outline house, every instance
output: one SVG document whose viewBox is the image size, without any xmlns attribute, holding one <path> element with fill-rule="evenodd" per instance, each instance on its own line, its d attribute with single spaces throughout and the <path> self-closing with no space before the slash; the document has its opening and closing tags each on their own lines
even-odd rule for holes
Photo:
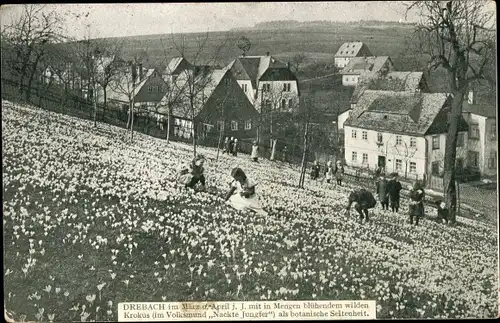
<svg viewBox="0 0 500 323">
<path fill-rule="evenodd" d="M 430 92 L 426 78 L 423 72 L 399 71 L 393 71 L 383 74 L 380 73 L 361 76 L 351 98 L 351 103 L 355 104 L 365 90 L 397 91 L 422 92 Z"/>
<path fill-rule="evenodd" d="M 143 67 L 141 64 L 130 66 L 124 65 L 121 71 L 117 75 L 114 80 L 110 83 L 107 95 L 108 104 L 118 106 L 124 111 L 128 111 L 130 105 L 133 98 L 134 100 L 134 107 L 141 107 L 148 106 L 149 97 L 144 94 L 143 88 L 155 71 L 158 72 L 158 70 L 153 68 L 148 69 Z M 142 94 L 138 97 L 139 101 L 135 101 L 136 97 L 140 93 Z M 103 100 L 102 96 L 98 96 L 98 100 Z M 132 81 L 135 76 L 135 83 Z"/>
<path fill-rule="evenodd" d="M 334 56 L 334 63 L 337 68 L 342 68 L 346 67 L 349 62 L 355 57 L 364 57 L 373 56 L 373 55 L 365 44 L 361 42 L 348 42 L 341 45 L 341 46 Z"/>
<path fill-rule="evenodd" d="M 396 172 L 412 179 L 426 179 L 430 175 L 437 177 L 442 176 L 447 128 L 447 116 L 451 106 L 451 95 L 443 93 L 403 92 L 366 90 L 359 99 L 344 123 L 344 136 L 345 158 L 348 166 L 373 169 L 377 164 L 385 169 L 386 173 Z M 458 156 L 466 151 L 468 125 L 463 117 L 459 126 L 459 140 L 457 150 Z"/>
<path fill-rule="evenodd" d="M 466 164 L 470 167 L 479 170 L 482 175 L 490 176 L 496 178 L 497 170 L 497 124 L 496 107 L 488 104 L 480 104 L 476 103 L 475 95 L 474 91 L 470 91 L 468 95 L 468 100 L 463 102 L 463 115 L 469 126 L 468 142 L 467 145 L 468 149 L 466 155 L 457 156 L 457 161 L 459 158 L 466 160 Z"/>
<path fill-rule="evenodd" d="M 260 113 L 263 105 L 270 108 L 288 111 L 298 104 L 300 95 L 298 81 L 295 75 L 291 70 L 289 65 L 279 61 L 267 52 L 265 56 L 241 56 L 234 60 L 227 66 L 250 101 Z"/>
<path fill-rule="evenodd" d="M 193 78 L 180 76 L 175 80 L 174 91 L 179 100 L 169 107 L 169 100 L 173 94 L 166 94 L 162 99 L 158 108 L 158 113 L 166 115 L 170 107 L 173 135 L 187 139 L 195 133 L 200 138 L 212 137 L 217 136 L 222 131 L 225 136 L 233 136 L 240 139 L 255 138 L 257 134 L 257 129 L 256 125 L 259 119 L 258 113 L 228 68 L 204 71 L 199 73 Z M 194 101 L 194 106 L 191 105 L 190 101 Z"/>
<path fill-rule="evenodd" d="M 342 85 L 347 86 L 356 86 L 361 78 L 365 77 L 376 77 L 379 75 L 390 72 L 394 69 L 394 65 L 390 57 L 386 56 L 372 56 L 370 57 L 355 57 L 351 59 L 341 72 L 342 78 Z"/>
<path fill-rule="evenodd" d="M 163 74 L 165 79 L 169 81 L 172 81 L 183 72 L 187 70 L 193 70 L 194 67 L 186 58 L 182 57 L 173 57 L 169 62 L 162 73 Z"/>
</svg>

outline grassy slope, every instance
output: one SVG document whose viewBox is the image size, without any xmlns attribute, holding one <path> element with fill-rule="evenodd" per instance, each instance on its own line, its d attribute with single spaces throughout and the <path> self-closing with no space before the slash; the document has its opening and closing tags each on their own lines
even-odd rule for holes
<svg viewBox="0 0 500 323">
<path fill-rule="evenodd" d="M 18 319 L 23 315 L 32 320 L 39 309 L 44 308 L 44 318 L 55 313 L 55 320 L 80 320 L 82 315 L 90 315 L 89 319 L 116 320 L 116 303 L 122 301 L 304 299 L 376 299 L 380 307 L 377 317 L 491 317 L 495 312 L 496 252 L 495 229 L 466 219 L 459 227 L 446 227 L 425 220 L 420 227 L 409 227 L 402 214 L 383 214 L 378 208 L 374 212 L 371 224 L 359 224 L 353 216 L 341 212 L 349 187 L 329 189 L 321 185 L 314 185 L 305 190 L 295 190 L 293 185 L 298 179 L 298 170 L 265 161 L 253 165 L 244 154 L 236 159 L 225 157 L 216 163 L 214 149 L 199 148 L 208 156 L 207 175 L 213 193 L 222 194 L 228 182 L 230 169 L 238 164 L 259 182 L 258 190 L 269 213 L 268 218 L 234 211 L 213 194 L 194 194 L 179 188 L 172 181 L 177 164 L 190 158 L 190 146 L 173 143 L 167 147 L 162 140 L 138 134 L 134 144 L 129 144 L 125 130 L 102 124 L 95 130 L 91 122 L 2 102 L 2 130 L 4 205 L 4 241 L 5 301 L 7 309 Z M 37 261 L 23 273 L 30 258 Z M 99 294 L 97 285 L 106 283 Z"/>
</svg>

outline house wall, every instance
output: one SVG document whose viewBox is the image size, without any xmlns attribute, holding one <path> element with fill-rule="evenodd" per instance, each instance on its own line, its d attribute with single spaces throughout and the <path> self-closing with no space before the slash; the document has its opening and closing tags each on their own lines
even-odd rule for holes
<svg viewBox="0 0 500 323">
<path fill-rule="evenodd" d="M 255 108 L 260 112 L 262 103 L 266 100 L 270 100 L 273 109 L 279 109 L 283 99 L 286 99 L 285 111 L 289 111 L 299 103 L 299 98 L 298 85 L 297 81 L 263 81 L 258 83 L 258 94 L 257 99 L 254 103 Z M 263 92 L 264 84 L 270 84 L 270 92 Z M 290 92 L 283 92 L 284 84 L 290 84 Z M 289 99 L 291 99 L 292 107 L 289 106 Z"/>
<path fill-rule="evenodd" d="M 134 99 L 135 102 L 152 102 L 156 103 L 160 102 L 165 94 L 166 88 L 167 86 L 159 72 L 155 71 L 145 82 L 143 86 L 139 90 L 136 95 Z"/>
<path fill-rule="evenodd" d="M 426 169 L 427 167 L 427 174 L 432 174 L 432 167 L 433 163 L 439 164 L 439 174 L 442 175 L 444 171 L 444 161 L 446 142 L 446 134 L 440 134 L 438 135 L 431 135 L 425 136 L 428 145 L 427 156 L 428 163 Z M 468 147 L 468 135 L 466 132 L 462 132 L 464 139 L 464 145 L 460 147 L 457 145 L 456 159 L 461 158 L 463 159 L 464 166 L 468 165 L 467 155 Z M 432 137 L 437 137 L 439 141 L 439 149 L 433 149 L 433 144 Z"/>
<path fill-rule="evenodd" d="M 335 66 L 339 68 L 343 68 L 344 67 L 348 64 L 351 59 L 351 57 L 335 57 L 334 60 Z"/>
<path fill-rule="evenodd" d="M 344 126 L 343 126 L 345 122 L 349 116 L 351 112 L 351 110 L 348 110 L 344 112 L 340 114 L 339 113 L 338 120 L 338 128 L 339 130 L 343 129 Z"/>
<path fill-rule="evenodd" d="M 239 139 L 256 138 L 257 134 L 257 127 L 260 119 L 259 114 L 250 101 L 232 74 L 227 73 L 207 101 L 204 108 L 200 113 L 196 121 L 198 125 L 203 124 L 213 126 L 212 131 L 219 134 L 218 123 L 224 122 L 224 136 L 232 136 Z M 237 124 L 237 129 L 233 130 L 231 126 L 232 122 Z M 230 77 L 232 81 L 226 83 L 225 79 Z M 245 129 L 245 124 L 250 125 L 250 129 Z M 201 126 L 197 128 L 201 131 Z"/>
<path fill-rule="evenodd" d="M 407 176 L 414 178 L 422 178 L 426 171 L 426 142 L 424 137 L 415 137 L 416 143 L 415 147 L 410 147 L 410 140 L 411 136 L 401 135 L 401 144 L 396 146 L 396 134 L 382 132 L 382 145 L 377 145 L 377 131 L 345 126 L 344 131 L 345 159 L 348 166 L 368 168 L 373 170 L 378 163 L 378 156 L 385 156 L 386 160 L 386 173 L 397 172 L 404 177 L 407 165 Z M 414 172 L 410 172 L 410 162 L 416 162 L 416 168 Z M 398 169 L 396 165 L 396 159 L 401 160 L 401 168 Z M 352 152 L 357 152 L 357 158 L 354 162 L 352 158 Z M 368 158 L 367 162 L 363 164 L 363 154 L 367 154 Z M 362 134 L 363 130 L 367 132 L 367 139 L 363 139 Z M 352 130 L 356 130 L 356 138 L 352 138 Z"/>
<path fill-rule="evenodd" d="M 342 85 L 345 86 L 354 86 L 358 83 L 360 75 L 343 75 L 342 78 Z"/>
<path fill-rule="evenodd" d="M 497 130 L 497 121 L 493 118 L 487 118 L 485 121 L 484 137 L 485 141 L 484 148 L 485 146 L 484 155 L 484 167 L 482 171 L 485 174 L 489 176 L 497 176 L 497 136 L 496 132 Z M 493 159 L 490 164 L 489 160 L 490 158 L 494 158 Z M 481 134 L 481 128 L 480 131 Z"/>
<path fill-rule="evenodd" d="M 253 105 L 255 101 L 255 96 L 256 88 L 255 90 L 252 86 L 252 82 L 249 80 L 237 80 L 238 83 L 243 90 L 249 100 Z M 246 92 L 244 89 L 244 85 L 246 85 Z"/>
</svg>

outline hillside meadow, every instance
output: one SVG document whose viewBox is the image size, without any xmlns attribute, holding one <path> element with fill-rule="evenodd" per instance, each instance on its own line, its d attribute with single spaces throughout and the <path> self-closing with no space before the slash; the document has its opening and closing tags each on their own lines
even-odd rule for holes
<svg viewBox="0 0 500 323">
<path fill-rule="evenodd" d="M 236 157 L 222 156 L 217 162 L 215 149 L 200 147 L 199 151 L 207 157 L 206 172 L 209 188 L 207 193 L 196 193 L 178 186 L 174 180 L 176 167 L 192 158 L 191 146 L 170 142 L 137 133 L 132 144 L 127 130 L 100 123 L 95 129 L 92 122 L 2 100 L 2 147 L 4 251 L 4 302 L 8 315 L 18 321 L 116 321 L 117 303 L 129 301 L 320 300 L 341 300 L 358 299 L 377 300 L 377 318 L 493 318 L 497 313 L 497 231 L 491 225 L 461 218 L 459 226 L 449 227 L 424 219 L 418 227 L 409 225 L 405 215 L 409 204 L 403 199 L 400 213 L 384 213 L 378 205 L 371 213 L 371 223 L 359 223 L 355 214 L 343 212 L 352 186 L 333 187 L 318 183 L 308 183 L 303 191 L 295 188 L 299 175 L 298 167 L 265 160 L 253 164 L 244 153 Z M 228 207 L 221 198 L 230 181 L 230 170 L 236 166 L 242 167 L 258 184 L 257 191 L 268 216 L 236 211 Z"/>
</svg>

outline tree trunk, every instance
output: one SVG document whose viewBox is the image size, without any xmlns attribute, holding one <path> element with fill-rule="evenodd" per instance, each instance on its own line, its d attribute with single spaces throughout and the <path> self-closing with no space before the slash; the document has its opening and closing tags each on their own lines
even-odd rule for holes
<svg viewBox="0 0 500 323">
<path fill-rule="evenodd" d="M 166 139 L 166 143 L 169 144 L 170 132 L 171 115 L 170 111 L 170 107 L 169 105 L 167 112 L 167 128 Z"/>
<path fill-rule="evenodd" d="M 271 144 L 272 142 L 272 147 L 270 160 L 273 161 L 275 158 L 276 145 L 277 141 L 276 139 L 272 139 Z"/>
<path fill-rule="evenodd" d="M 461 117 L 463 98 L 465 91 L 464 89 L 457 91 L 452 100 L 450 113 L 448 118 L 449 124 L 448 131 L 446 137 L 444 164 L 444 171 L 443 182 L 445 202 L 450 214 L 451 223 L 456 223 L 457 198 L 457 194 L 455 182 L 456 164 L 456 147 L 459 121 Z"/>
<path fill-rule="evenodd" d="M 217 162 L 219 157 L 220 151 L 220 145 L 221 145 L 224 132 L 224 126 L 223 124 L 221 131 L 220 130 L 217 146 L 217 153 L 216 160 Z"/>
<path fill-rule="evenodd" d="M 132 108 L 132 103 L 130 99 L 129 104 L 129 106 L 127 122 L 127 129 L 131 130 L 130 129 L 131 122 Z"/>
<path fill-rule="evenodd" d="M 192 133 L 192 137 L 193 151 L 193 155 L 195 158 L 197 154 L 196 152 L 197 148 L 196 135 L 196 130 L 195 123 L 193 120 Z"/>
<path fill-rule="evenodd" d="M 308 147 L 307 148 L 308 142 L 307 140 L 309 128 L 309 122 L 307 122 L 305 126 L 304 137 L 304 143 L 302 159 L 301 166 L 301 172 L 299 182 L 299 188 L 304 188 L 305 175 L 306 165 L 307 160 L 306 155 Z"/>
<path fill-rule="evenodd" d="M 134 107 L 135 103 L 134 102 L 134 98 L 132 98 L 131 119 L 130 132 L 131 130 L 131 141 L 133 141 L 134 125 Z"/>
<path fill-rule="evenodd" d="M 92 86 L 93 90 L 93 115 L 94 127 L 97 127 L 97 96 L 95 83 L 94 81 Z"/>
<path fill-rule="evenodd" d="M 103 120 L 107 119 L 106 118 L 107 106 L 107 85 L 105 86 L 103 86 L 103 99 L 104 103 L 103 110 L 104 108 L 103 115 Z"/>
<path fill-rule="evenodd" d="M 33 79 L 36 72 L 36 68 L 41 57 L 42 56 L 38 55 L 37 56 L 34 63 L 32 65 L 32 70 L 29 77 L 28 86 L 26 90 L 26 101 L 28 101 L 29 102 L 31 94 L 31 90 L 32 84 Z"/>
</svg>

